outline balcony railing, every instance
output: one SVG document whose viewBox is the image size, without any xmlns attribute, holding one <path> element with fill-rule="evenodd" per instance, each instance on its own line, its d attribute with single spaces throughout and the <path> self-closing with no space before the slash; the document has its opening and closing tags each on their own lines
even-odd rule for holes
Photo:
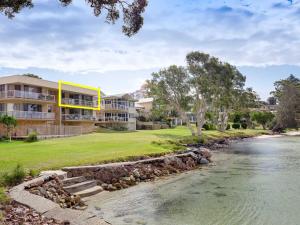
<svg viewBox="0 0 300 225">
<path fill-rule="evenodd" d="M 99 120 L 101 122 L 128 122 L 128 117 L 123 117 L 113 116 L 111 117 L 100 117 Z"/>
<path fill-rule="evenodd" d="M 89 115 L 73 114 L 63 114 L 62 116 L 62 120 L 71 121 L 69 120 L 85 121 L 95 121 L 96 119 L 93 115 Z"/>
<path fill-rule="evenodd" d="M 0 92 L 0 98 L 17 98 L 30 99 L 34 99 L 44 101 L 48 101 L 55 102 L 55 97 L 54 95 L 50 95 L 41 93 L 30 92 L 26 91 L 13 90 L 10 90 L 6 91 Z"/>
<path fill-rule="evenodd" d="M 79 106 L 96 107 L 98 106 L 98 102 L 96 101 L 91 101 L 79 99 L 65 98 L 62 99 L 62 104 L 75 105 Z"/>
<path fill-rule="evenodd" d="M 103 107 L 104 109 L 109 110 L 128 110 L 129 108 L 129 106 L 118 104 L 113 103 L 111 104 L 104 104 Z"/>
<path fill-rule="evenodd" d="M 10 111 L 6 112 L 0 112 L 1 115 L 7 115 L 12 116 L 18 119 L 42 119 L 51 120 L 55 119 L 55 113 L 35 112 L 37 111 Z"/>
</svg>

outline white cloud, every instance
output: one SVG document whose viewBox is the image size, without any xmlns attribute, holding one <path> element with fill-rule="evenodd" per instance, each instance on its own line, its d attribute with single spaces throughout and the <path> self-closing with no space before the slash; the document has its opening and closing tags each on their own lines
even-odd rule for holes
<svg viewBox="0 0 300 225">
<path fill-rule="evenodd" d="M 295 13 L 298 8 L 298 1 L 291 6 L 287 2 L 285 7 L 273 7 L 278 1 L 245 1 L 241 3 L 231 0 L 224 5 L 224 1 L 214 1 L 206 3 L 202 1 L 193 1 L 190 5 L 183 0 L 171 0 L 165 1 L 151 0 L 145 18 L 145 25 L 140 32 L 134 38 L 127 38 L 121 32 L 120 22 L 113 26 L 104 23 L 102 18 L 94 18 L 91 9 L 78 1 L 72 6 L 63 8 L 49 1 L 42 4 L 37 4 L 36 8 L 24 12 L 11 22 L 4 17 L 0 17 L 0 67 L 23 68 L 31 67 L 53 69 L 68 72 L 97 72 L 123 70 L 139 70 L 163 67 L 173 64 L 184 64 L 184 57 L 190 50 L 198 50 L 205 51 L 237 65 L 270 65 L 291 64 L 300 65 L 299 54 L 300 41 L 296 38 L 300 35 L 299 16 Z"/>
</svg>

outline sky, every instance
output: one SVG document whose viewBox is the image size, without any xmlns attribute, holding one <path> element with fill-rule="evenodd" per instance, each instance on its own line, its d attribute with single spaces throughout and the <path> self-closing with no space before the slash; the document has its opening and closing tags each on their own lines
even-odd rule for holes
<svg viewBox="0 0 300 225">
<path fill-rule="evenodd" d="M 0 76 L 28 73 L 38 74 L 45 79 L 55 81 L 60 79 L 99 87 L 107 94 L 112 94 L 136 91 L 143 84 L 145 80 L 151 78 L 151 73 L 170 65 L 185 65 L 185 55 L 191 51 L 200 51 L 208 53 L 232 64 L 237 66 L 242 73 L 247 76 L 246 86 L 254 88 L 262 99 L 266 99 L 273 88 L 274 81 L 285 78 L 291 73 L 300 78 L 300 0 L 169 0 L 149 0 L 149 4 L 144 15 L 144 25 L 138 34 L 129 38 L 121 32 L 122 20 L 118 21 L 115 25 L 106 24 L 104 16 L 95 17 L 92 10 L 84 0 L 73 0 L 72 6 L 62 7 L 57 0 L 33 0 L 35 7 L 31 9 L 25 9 L 12 20 L 0 14 Z"/>
</svg>

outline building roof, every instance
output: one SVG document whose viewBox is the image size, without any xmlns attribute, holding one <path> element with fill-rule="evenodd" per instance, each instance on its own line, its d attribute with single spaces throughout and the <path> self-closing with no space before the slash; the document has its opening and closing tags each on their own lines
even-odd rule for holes
<svg viewBox="0 0 300 225">
<path fill-rule="evenodd" d="M 19 75 L 14 75 L 10 76 L 0 77 L 0 84 L 6 84 L 15 83 L 26 84 L 36 86 L 44 87 L 52 89 L 58 89 L 58 83 L 56 82 L 46 80 L 42 79 L 35 78 L 27 76 Z M 96 95 L 98 94 L 97 91 L 84 88 L 67 85 L 63 85 L 62 89 L 66 91 L 84 94 L 91 95 Z"/>
<path fill-rule="evenodd" d="M 120 93 L 122 94 L 118 94 L 110 95 L 102 96 L 103 99 L 117 99 L 115 98 L 130 100 L 134 101 L 134 100 L 130 94 L 126 93 Z"/>
<path fill-rule="evenodd" d="M 139 99 L 138 103 L 146 103 L 153 102 L 153 98 L 141 98 L 143 99 Z"/>
</svg>

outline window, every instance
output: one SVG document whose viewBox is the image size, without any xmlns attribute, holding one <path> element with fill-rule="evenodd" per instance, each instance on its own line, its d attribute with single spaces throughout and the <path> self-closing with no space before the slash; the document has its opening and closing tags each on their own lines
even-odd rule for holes
<svg viewBox="0 0 300 225">
<path fill-rule="evenodd" d="M 6 104 L 0 103 L 0 112 L 2 112 L 6 111 L 5 107 L 6 109 L 5 105 Z"/>
<path fill-rule="evenodd" d="M 4 85 L 0 85 L 0 90 L 1 92 L 5 91 L 5 85 L 3 84 Z"/>
<path fill-rule="evenodd" d="M 16 90 L 20 91 L 21 89 L 21 85 L 15 85 L 14 90 Z"/>
<path fill-rule="evenodd" d="M 42 105 L 34 104 L 23 104 L 23 109 L 24 111 L 37 112 L 42 112 Z"/>
</svg>

